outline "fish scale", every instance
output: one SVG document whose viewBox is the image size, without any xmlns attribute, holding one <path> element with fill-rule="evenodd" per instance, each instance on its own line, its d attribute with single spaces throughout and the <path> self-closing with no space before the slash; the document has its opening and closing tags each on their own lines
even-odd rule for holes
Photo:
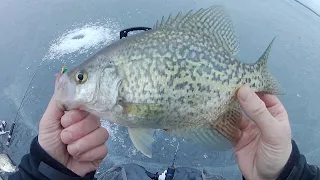
<svg viewBox="0 0 320 180">
<path fill-rule="evenodd" d="M 181 78 L 175 80 L 181 82 L 191 81 L 198 82 L 202 79 L 197 72 L 201 71 L 201 65 L 211 64 L 211 67 L 217 67 L 216 63 L 212 61 L 208 55 L 205 57 L 209 57 L 206 59 L 201 59 L 196 60 L 202 63 L 191 63 L 195 61 L 195 60 L 190 58 L 186 59 L 184 57 L 180 58 L 187 63 L 184 67 L 189 65 L 188 72 L 183 71 L 181 72 L 178 68 L 182 67 L 181 63 L 175 66 L 172 66 L 172 62 L 178 62 L 173 53 L 172 57 L 167 57 L 163 56 L 161 60 L 160 60 L 162 64 L 169 64 L 169 67 L 173 67 L 174 71 L 170 71 L 170 75 L 165 75 L 170 77 L 170 79 L 163 79 L 164 77 L 160 75 L 159 70 L 152 72 L 156 74 L 153 76 L 155 79 L 150 82 L 153 82 L 158 81 L 159 83 L 164 81 L 169 82 L 167 85 L 172 86 L 177 85 L 170 83 L 176 76 L 181 76 L 181 73 L 187 73 L 190 75 L 185 78 Z M 159 59 L 155 60 L 142 59 L 138 62 L 134 57 L 134 61 L 131 61 L 127 64 L 123 64 L 120 68 L 125 70 L 125 76 L 128 78 L 131 78 L 131 81 L 129 79 L 127 80 L 131 82 L 135 82 L 141 78 L 141 76 L 129 76 L 134 73 L 130 72 L 135 70 L 137 68 L 127 68 L 130 67 L 145 67 L 141 70 L 153 69 L 152 68 Z M 211 75 L 211 80 L 220 80 L 216 74 L 221 74 L 225 75 L 227 73 L 221 73 L 217 68 L 214 70 L 218 73 L 208 74 Z M 148 52 L 148 47 L 143 46 L 144 52 Z M 127 86 L 126 89 L 133 89 L 136 87 L 131 86 Z M 138 52 L 134 48 L 132 48 L 133 52 Z M 151 57 L 158 57 L 154 53 Z M 132 57 L 129 53 L 126 58 Z M 133 97 L 137 97 L 137 94 L 132 94 Z M 124 92 L 124 94 L 131 94 L 131 93 Z M 133 99 L 128 98 L 128 101 L 131 101 Z M 151 84 L 149 81 L 145 83 Z M 185 47 L 180 49 L 187 49 Z M 134 85 L 136 83 L 130 83 Z M 152 86 L 150 89 L 154 89 Z M 144 68 L 147 66 L 149 68 Z M 126 85 L 124 81 L 124 86 Z M 149 35 L 153 37 L 155 36 Z M 220 67 L 219 65 L 219 69 L 221 69 Z M 160 49 L 162 48 L 157 47 Z M 147 43 L 149 42 L 144 42 Z M 145 76 L 148 77 L 150 76 Z"/>
<path fill-rule="evenodd" d="M 172 135 L 181 136 L 187 139 L 197 142 L 214 150 L 228 150 L 238 141 L 240 134 L 239 126 L 241 118 L 241 109 L 235 96 L 239 88 L 246 83 L 256 92 L 261 91 L 273 94 L 283 94 L 284 92 L 276 80 L 267 70 L 267 62 L 273 40 L 256 63 L 248 64 L 237 60 L 235 56 L 239 51 L 239 42 L 235 32 L 233 23 L 230 16 L 222 6 L 212 6 L 195 12 L 190 11 L 185 14 L 180 12 L 176 16 L 170 15 L 155 24 L 153 29 L 117 41 L 105 47 L 60 77 L 58 82 L 64 85 L 64 88 L 55 90 L 64 106 L 70 109 L 79 107 L 100 117 L 128 127 L 129 135 L 135 147 L 148 157 L 152 157 L 153 129 L 161 129 Z M 77 74 L 87 78 L 79 81 Z"/>
</svg>

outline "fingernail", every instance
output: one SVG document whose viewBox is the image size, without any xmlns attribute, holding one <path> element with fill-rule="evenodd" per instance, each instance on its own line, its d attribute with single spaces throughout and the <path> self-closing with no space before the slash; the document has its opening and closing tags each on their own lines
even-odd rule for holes
<svg viewBox="0 0 320 180">
<path fill-rule="evenodd" d="M 72 139 L 72 134 L 69 132 L 63 132 L 62 134 L 62 138 L 63 142 L 70 142 Z"/>
<path fill-rule="evenodd" d="M 73 144 L 69 146 L 69 151 L 68 149 L 69 153 L 70 154 L 74 156 L 80 155 L 79 154 L 79 148 L 77 144 Z"/>
<path fill-rule="evenodd" d="M 251 97 L 252 97 L 253 92 L 248 85 L 244 85 L 241 89 L 239 93 L 239 99 L 244 102 L 248 101 L 250 98 Z"/>
<path fill-rule="evenodd" d="M 99 164 L 104 161 L 102 160 L 104 159 L 100 159 L 93 161 L 96 162 L 98 164 Z"/>
</svg>

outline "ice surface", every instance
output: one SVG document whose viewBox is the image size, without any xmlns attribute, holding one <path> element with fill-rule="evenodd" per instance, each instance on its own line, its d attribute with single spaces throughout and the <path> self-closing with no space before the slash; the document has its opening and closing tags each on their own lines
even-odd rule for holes
<svg viewBox="0 0 320 180">
<path fill-rule="evenodd" d="M 164 15 L 181 11 L 187 11 L 217 4 L 227 5 L 235 21 L 237 30 L 241 43 L 240 60 L 253 62 L 261 55 L 266 45 L 273 37 L 277 37 L 269 59 L 269 68 L 288 91 L 286 95 L 280 97 L 289 114 L 293 136 L 302 152 L 311 164 L 320 164 L 319 142 L 320 134 L 318 130 L 320 125 L 319 104 L 320 91 L 319 82 L 320 73 L 315 67 L 319 67 L 318 52 L 320 41 L 318 34 L 319 28 L 319 18 L 298 3 L 289 0 L 281 1 L 256 1 L 252 0 L 239 2 L 222 0 L 210 1 L 185 1 L 181 4 L 177 1 L 153 1 L 135 0 L 129 4 L 124 4 L 119 1 L 99 1 L 78 3 L 76 9 L 74 3 L 70 1 L 35 1 L 19 1 L 19 5 L 12 3 L 0 7 L 0 19 L 2 23 L 0 49 L 1 62 L 5 65 L 0 67 L 2 71 L 0 91 L 0 119 L 10 120 L 7 125 L 11 124 L 32 75 L 40 60 L 46 59 L 46 68 L 41 68 L 29 91 L 28 96 L 21 110 L 11 147 L 5 149 L 0 145 L 0 149 L 8 153 L 16 163 L 20 162 L 22 156 L 27 153 L 29 144 L 33 137 L 37 135 L 38 124 L 52 93 L 54 80 L 53 74 L 61 69 L 61 62 L 66 63 L 80 62 L 95 51 L 119 38 L 120 22 L 126 27 L 139 26 L 151 26 Z M 111 162 L 120 163 L 134 162 L 156 172 L 163 172 L 172 161 L 177 144 L 180 143 L 180 149 L 177 155 L 176 165 L 207 169 L 230 179 L 240 179 L 241 175 L 231 152 L 213 152 L 187 142 L 182 139 L 167 136 L 161 132 L 155 134 L 154 155 L 152 159 L 146 158 L 132 144 L 125 127 L 119 126 L 108 121 L 102 120 L 102 126 L 109 130 L 110 136 L 108 143 L 109 153 L 99 171 L 106 169 Z M 308 0 L 315 4 L 310 7 L 315 9 L 318 5 L 317 1 Z M 16 16 L 23 13 L 25 16 Z"/>
</svg>

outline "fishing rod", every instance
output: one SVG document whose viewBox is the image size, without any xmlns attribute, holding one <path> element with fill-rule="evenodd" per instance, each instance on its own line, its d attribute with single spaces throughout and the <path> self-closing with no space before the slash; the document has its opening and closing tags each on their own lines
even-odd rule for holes
<svg viewBox="0 0 320 180">
<path fill-rule="evenodd" d="M 35 76 L 40 68 L 42 64 L 44 61 L 43 59 L 38 66 L 30 82 L 29 83 L 25 93 L 17 111 L 15 118 L 10 128 L 10 130 L 8 134 L 6 145 L 8 148 L 11 142 L 13 132 L 18 118 L 17 118 L 23 103 L 25 98 L 26 98 L 27 94 L 28 91 L 35 77 Z"/>
<path fill-rule="evenodd" d="M 179 141 L 174 155 L 174 157 L 172 163 L 172 165 L 168 167 L 168 169 L 164 172 L 166 172 L 165 175 L 165 180 L 172 180 L 174 176 L 175 170 L 174 164 L 176 160 L 177 154 L 179 147 Z M 159 180 L 159 175 L 157 171 L 154 175 L 154 173 L 149 172 L 146 170 L 145 172 L 150 179 L 155 180 Z"/>
<path fill-rule="evenodd" d="M 179 141 L 175 152 L 174 158 L 172 162 L 172 165 L 168 167 L 167 171 L 165 175 L 166 175 L 165 180 L 172 180 L 174 176 L 175 170 L 174 164 L 176 160 L 177 153 L 179 148 Z"/>
</svg>

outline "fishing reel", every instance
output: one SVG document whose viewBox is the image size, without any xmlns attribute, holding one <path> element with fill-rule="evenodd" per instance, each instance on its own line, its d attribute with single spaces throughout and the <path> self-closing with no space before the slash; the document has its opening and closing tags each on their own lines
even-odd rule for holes
<svg viewBox="0 0 320 180">
<path fill-rule="evenodd" d="M 1 123 L 0 126 L 0 135 L 4 135 L 5 134 L 10 132 L 5 130 L 7 125 L 6 121 L 3 121 L 3 119 L 0 123 Z"/>
</svg>

